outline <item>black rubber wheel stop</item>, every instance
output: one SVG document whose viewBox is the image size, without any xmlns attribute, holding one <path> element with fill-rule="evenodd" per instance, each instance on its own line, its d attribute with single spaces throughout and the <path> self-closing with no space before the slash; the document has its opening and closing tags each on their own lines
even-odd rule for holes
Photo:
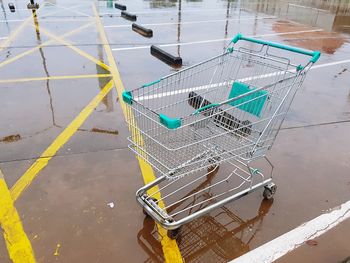
<svg viewBox="0 0 350 263">
<path fill-rule="evenodd" d="M 165 51 L 156 46 L 152 45 L 150 51 L 151 49 L 151 54 L 169 65 L 176 67 L 181 67 L 182 65 L 182 58 L 180 57 L 176 57 Z"/>
<path fill-rule="evenodd" d="M 136 21 L 137 20 L 137 16 L 133 14 L 131 14 L 125 11 L 123 11 L 122 10 L 121 15 L 123 18 L 133 21 Z"/>
<path fill-rule="evenodd" d="M 150 29 L 144 27 L 135 23 L 133 23 L 132 26 L 132 30 L 142 35 L 142 36 L 149 37 L 153 37 L 153 31 Z"/>
<path fill-rule="evenodd" d="M 128 9 L 127 8 L 126 6 L 121 4 L 115 3 L 114 6 L 116 8 L 124 11 Z"/>
</svg>

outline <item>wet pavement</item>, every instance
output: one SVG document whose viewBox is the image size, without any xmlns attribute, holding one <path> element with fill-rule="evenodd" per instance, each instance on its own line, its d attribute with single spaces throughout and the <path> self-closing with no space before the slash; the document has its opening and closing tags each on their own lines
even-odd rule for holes
<svg viewBox="0 0 350 263">
<path fill-rule="evenodd" d="M 312 262 L 310 261 L 319 262 L 333 262 L 346 263 L 350 262 L 350 257 L 349 255 L 350 251 L 349 247 L 347 243 L 347 238 L 350 234 L 350 219 L 342 223 L 329 231 L 325 234 L 315 239 L 310 239 L 303 245 L 292 252 L 286 255 L 275 262 L 279 263 L 298 262 Z"/>
<path fill-rule="evenodd" d="M 310 9 L 287 5 L 279 1 L 269 4 L 262 1 L 241 3 L 232 1 L 139 1 L 126 2 L 129 11 L 137 14 L 139 23 L 153 29 L 154 38 L 145 38 L 131 30 L 131 22 L 121 18 L 119 9 L 108 8 L 109 1 L 98 1 L 97 7 L 125 88 L 130 90 L 177 70 L 150 55 L 149 48 L 150 44 L 163 45 L 164 50 L 183 58 L 183 68 L 221 53 L 232 36 L 239 32 L 249 35 L 261 35 L 264 39 L 321 51 L 321 59 L 309 73 L 295 100 L 269 155 L 275 166 L 275 180 L 279 188 L 273 201 L 263 201 L 260 190 L 184 226 L 177 244 L 185 262 L 227 262 L 247 252 L 350 199 L 350 85 L 350 50 L 349 35 L 350 15 L 349 6 L 341 2 L 338 6 L 314 6 Z M 145 217 L 135 200 L 135 191 L 144 184 L 137 160 L 127 147 L 129 134 L 116 92 L 113 88 L 73 136 L 64 144 L 14 204 L 18 212 L 38 262 L 164 262 L 161 240 L 153 221 Z M 93 2 L 52 0 L 42 3 L 36 17 L 26 8 L 26 1 L 16 1 L 17 12 L 11 13 L 8 8 L 9 1 L 0 0 L 0 38 L 11 36 L 29 16 L 27 26 L 2 50 L 8 39 L 0 40 L 0 96 L 2 104 L 0 115 L 0 168 L 10 189 L 16 182 L 65 128 L 103 88 L 111 78 L 107 69 L 72 49 L 67 42 L 108 65 L 107 55 L 100 39 L 92 7 Z M 0 262 L 10 262 L 4 240 L 0 237 Z M 67 35 L 64 41 L 52 40 L 53 36 Z M 76 78 L 52 79 L 56 76 L 76 76 Z M 307 19 L 316 12 L 320 13 L 318 19 Z M 21 54 L 34 48 L 32 52 L 18 59 Z M 335 231 L 333 236 L 339 236 L 343 232 Z M 111 201 L 116 205 L 112 208 L 108 206 Z M 98 78 L 95 74 L 108 74 Z M 47 78 L 38 81 L 32 78 Z"/>
</svg>

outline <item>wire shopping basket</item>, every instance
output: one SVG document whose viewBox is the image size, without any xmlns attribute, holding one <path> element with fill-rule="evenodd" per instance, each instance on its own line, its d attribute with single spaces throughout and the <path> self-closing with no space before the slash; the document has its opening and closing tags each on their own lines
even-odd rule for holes
<svg viewBox="0 0 350 263">
<path fill-rule="evenodd" d="M 308 71 L 320 56 L 320 52 L 312 51 L 247 37 L 238 34 L 232 39 L 231 44 L 224 53 L 131 91 L 123 92 L 123 99 L 127 106 L 127 119 L 131 132 L 129 148 L 138 156 L 150 164 L 160 176 L 153 182 L 141 188 L 137 193 L 137 198 L 147 213 L 168 229 L 176 229 L 183 224 L 243 195 L 265 186 L 264 198 L 271 198 L 277 188 L 272 182 L 272 174 L 273 166 L 266 156 L 266 152 L 271 148 L 296 92 L 303 82 Z M 222 162 L 229 163 L 233 171 L 229 177 L 236 177 L 241 181 L 227 193 L 218 194 L 220 198 L 210 206 L 177 220 L 159 205 L 160 201 L 147 194 L 148 190 L 168 179 L 170 185 L 185 181 L 187 186 L 199 177 L 207 174 L 206 169 L 216 168 Z M 271 174 L 267 179 L 262 172 L 250 166 L 250 162 L 260 158 L 264 158 L 271 167 Z M 286 55 L 293 53 L 305 64 L 291 62 Z M 250 43 L 250 47 L 244 46 L 235 47 L 240 39 Z M 306 63 L 305 56 L 312 56 Z"/>
</svg>

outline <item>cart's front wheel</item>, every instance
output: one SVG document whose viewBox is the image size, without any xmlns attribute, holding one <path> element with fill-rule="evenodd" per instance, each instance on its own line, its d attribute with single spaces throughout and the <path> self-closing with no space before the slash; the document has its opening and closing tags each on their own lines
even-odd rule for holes
<svg viewBox="0 0 350 263">
<path fill-rule="evenodd" d="M 175 240 L 173 239 L 178 239 L 180 235 L 180 228 L 178 228 L 173 230 L 169 230 L 168 229 L 167 234 L 169 238 Z"/>
<path fill-rule="evenodd" d="M 268 200 L 272 199 L 277 189 L 277 186 L 273 183 L 268 184 L 270 185 L 265 186 L 264 192 L 263 193 L 263 197 L 267 200 Z"/>
</svg>

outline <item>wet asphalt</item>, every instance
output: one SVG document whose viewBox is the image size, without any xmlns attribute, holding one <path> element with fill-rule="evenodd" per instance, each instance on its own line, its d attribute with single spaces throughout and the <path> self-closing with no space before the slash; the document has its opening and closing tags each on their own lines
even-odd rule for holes
<svg viewBox="0 0 350 263">
<path fill-rule="evenodd" d="M 32 245 L 38 262 L 163 262 L 161 245 L 153 220 L 145 218 L 135 199 L 135 191 L 144 184 L 135 156 L 127 149 L 129 133 L 114 88 L 80 128 L 50 161 L 15 204 Z M 253 193 L 185 226 L 178 245 L 185 262 L 226 262 L 235 258 L 348 200 L 350 196 L 350 62 L 311 69 L 303 85 L 298 93 L 269 156 L 275 165 L 274 181 L 279 187 L 273 202 L 262 201 L 261 190 Z M 127 3 L 128 11 L 137 13 L 139 24 L 151 24 L 154 36 L 147 39 L 131 30 L 131 22 L 120 17 L 120 10 L 108 7 L 108 1 L 99 1 L 97 6 L 125 88 L 130 90 L 177 70 L 150 55 L 149 46 L 153 44 L 159 45 L 174 44 L 163 49 L 183 59 L 183 67 L 189 66 L 223 52 L 231 37 L 240 32 L 249 35 L 265 35 L 265 39 L 323 52 L 318 65 L 350 59 L 349 9 L 333 6 L 315 18 L 316 10 L 289 6 L 288 13 L 285 4 L 279 1 L 268 4 L 262 1 L 244 3 L 232 1 L 138 1 Z M 50 144 L 79 113 L 111 78 L 100 78 L 53 80 L 0 83 L 0 97 L 2 105 L 0 112 L 0 167 L 10 188 Z M 28 24 L 27 28 L 13 40 L 10 46 L 0 52 L 0 80 L 70 75 L 108 74 L 104 69 L 60 43 L 54 41 L 29 55 L 3 66 L 3 62 L 50 39 L 40 29 L 48 30 L 55 35 L 62 35 L 90 22 L 91 26 L 65 39 L 85 52 L 108 63 L 93 16 L 91 2 L 51 0 L 41 6 L 37 15 L 38 31 L 33 27 L 34 17 Z M 7 7 L 8 1 L 2 0 L 1 7 L 0 37 L 8 37 L 30 14 L 24 1 L 15 1 L 18 10 L 12 14 Z M 0 237 L 0 262 L 9 262 L 4 240 Z M 115 204 L 114 209 L 107 206 L 111 201 Z M 59 243 L 59 255 L 54 254 Z M 209 230 L 200 232 L 198 226 Z M 219 235 L 207 235 L 214 231 Z"/>
</svg>

